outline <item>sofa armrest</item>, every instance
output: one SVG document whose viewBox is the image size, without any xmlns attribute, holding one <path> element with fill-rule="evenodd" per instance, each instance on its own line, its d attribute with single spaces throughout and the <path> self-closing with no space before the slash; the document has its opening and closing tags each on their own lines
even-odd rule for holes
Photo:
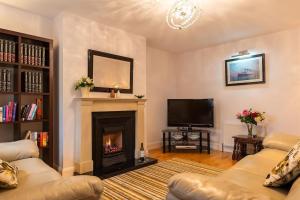
<svg viewBox="0 0 300 200">
<path fill-rule="evenodd" d="M 229 182 L 230 181 L 219 178 L 204 176 L 199 174 L 189 173 L 184 173 L 173 176 L 169 181 L 168 187 L 169 189 L 169 193 L 166 200 L 180 199 L 178 200 L 239 200 L 270 200 L 270 198 L 266 196 L 250 191 L 247 189 Z"/>
<path fill-rule="evenodd" d="M 274 133 L 269 135 L 264 139 L 263 144 L 264 148 L 278 149 L 279 150 L 285 151 L 289 151 L 296 143 L 300 141 L 300 137 L 296 135 L 292 135 L 283 133 Z"/>
<path fill-rule="evenodd" d="M 0 159 L 4 160 L 8 162 L 29 158 L 36 157 L 36 158 L 39 157 L 39 150 L 35 143 L 33 141 L 29 140 L 21 140 L 13 142 L 0 143 Z"/>
<path fill-rule="evenodd" d="M 17 190 L 13 193 L 3 194 L 5 195 L 0 195 L 0 200 L 4 199 L 17 200 L 21 199 L 24 200 L 100 200 L 101 195 L 103 191 L 103 186 L 101 181 L 98 177 L 90 176 L 71 176 L 73 177 L 64 178 L 31 188 L 26 188 Z"/>
</svg>

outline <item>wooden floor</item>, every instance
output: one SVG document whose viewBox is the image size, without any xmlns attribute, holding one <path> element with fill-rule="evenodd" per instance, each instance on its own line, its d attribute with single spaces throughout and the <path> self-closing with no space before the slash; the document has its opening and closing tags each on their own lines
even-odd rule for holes
<svg viewBox="0 0 300 200">
<path fill-rule="evenodd" d="M 149 152 L 149 156 L 157 159 L 160 161 L 168 160 L 174 158 L 179 158 L 186 159 L 209 165 L 220 168 L 224 169 L 228 169 L 229 168 L 237 162 L 231 160 L 233 159 L 231 158 L 232 154 L 230 153 L 223 152 L 219 151 L 213 151 L 212 150 L 210 154 L 205 153 L 207 152 L 201 153 L 196 152 L 190 153 L 186 152 L 178 153 L 163 153 L 160 149 L 156 149 L 154 150 L 150 150 Z"/>
</svg>

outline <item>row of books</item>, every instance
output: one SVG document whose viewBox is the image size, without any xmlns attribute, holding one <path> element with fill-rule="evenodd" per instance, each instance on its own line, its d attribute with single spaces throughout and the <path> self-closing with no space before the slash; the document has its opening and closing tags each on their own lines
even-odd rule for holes
<svg viewBox="0 0 300 200">
<path fill-rule="evenodd" d="M 26 71 L 25 71 L 21 73 L 21 77 L 23 85 L 22 86 L 22 91 L 29 92 L 35 92 L 40 93 L 38 92 L 43 92 L 43 86 L 42 88 L 43 80 L 43 76 L 42 72 Z"/>
<path fill-rule="evenodd" d="M 20 48 L 20 63 L 32 65 L 41 66 L 45 66 L 46 56 L 45 57 L 46 52 L 46 48 L 42 46 L 34 45 L 25 43 L 21 43 Z"/>
<path fill-rule="evenodd" d="M 23 121 L 40 120 L 43 118 L 43 111 L 42 102 L 42 98 L 37 98 L 36 101 L 36 103 L 28 104 L 21 106 L 21 120 Z"/>
<path fill-rule="evenodd" d="M 27 131 L 25 137 L 25 139 L 28 139 L 34 141 L 37 146 L 40 147 L 44 148 L 48 146 L 48 132 L 29 131 Z"/>
<path fill-rule="evenodd" d="M 16 60 L 16 42 L 8 40 L 0 39 L 0 61 L 11 62 L 15 62 Z"/>
<path fill-rule="evenodd" d="M 0 122 L 14 122 L 16 119 L 16 113 L 17 107 L 17 103 L 13 101 L 9 101 L 8 104 L 4 105 L 5 106 L 0 107 Z"/>
<path fill-rule="evenodd" d="M 3 92 L 12 92 L 13 90 L 13 69 L 0 69 L 0 91 Z"/>
</svg>

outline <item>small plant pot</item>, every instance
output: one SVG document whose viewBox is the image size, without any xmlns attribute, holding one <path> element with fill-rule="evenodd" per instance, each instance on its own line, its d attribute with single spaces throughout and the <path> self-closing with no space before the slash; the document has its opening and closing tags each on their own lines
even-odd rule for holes
<svg viewBox="0 0 300 200">
<path fill-rule="evenodd" d="M 90 92 L 90 88 L 88 87 L 83 87 L 81 88 L 80 89 L 82 98 L 83 97 L 89 97 Z"/>
</svg>

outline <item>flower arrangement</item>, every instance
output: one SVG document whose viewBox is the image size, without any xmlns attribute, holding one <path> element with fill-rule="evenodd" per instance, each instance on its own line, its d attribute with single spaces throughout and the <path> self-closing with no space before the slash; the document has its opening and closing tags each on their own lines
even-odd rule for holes
<svg viewBox="0 0 300 200">
<path fill-rule="evenodd" d="M 93 80 L 88 77 L 83 77 L 79 80 L 78 80 L 75 86 L 75 90 L 77 90 L 81 88 L 90 88 L 90 89 L 94 87 L 94 85 Z"/>
<path fill-rule="evenodd" d="M 265 112 L 252 111 L 252 109 L 247 110 L 246 108 L 242 113 L 237 113 L 236 117 L 243 123 L 245 123 L 247 127 L 248 131 L 248 135 L 251 136 L 252 136 L 253 125 L 257 126 L 257 124 L 265 120 Z"/>
</svg>

